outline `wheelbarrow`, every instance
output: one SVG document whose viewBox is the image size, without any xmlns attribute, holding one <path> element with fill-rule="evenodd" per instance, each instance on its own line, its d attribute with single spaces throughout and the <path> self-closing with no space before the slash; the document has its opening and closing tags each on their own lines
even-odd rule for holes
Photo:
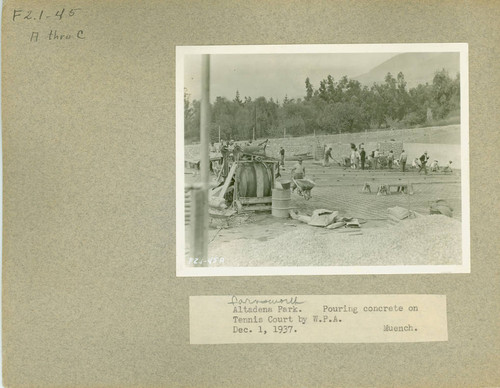
<svg viewBox="0 0 500 388">
<path fill-rule="evenodd" d="M 312 180 L 304 178 L 300 179 L 296 179 L 292 177 L 292 181 L 294 184 L 298 194 L 301 196 L 303 196 L 305 200 L 309 200 L 311 197 L 311 190 L 314 188 L 315 184 Z"/>
</svg>

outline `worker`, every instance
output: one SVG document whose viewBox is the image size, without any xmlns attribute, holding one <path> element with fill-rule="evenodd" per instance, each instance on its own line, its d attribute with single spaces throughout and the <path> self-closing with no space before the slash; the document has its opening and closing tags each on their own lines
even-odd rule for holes
<svg viewBox="0 0 500 388">
<path fill-rule="evenodd" d="M 391 169 L 392 169 L 394 159 L 394 155 L 392 150 L 390 150 L 387 160 L 388 160 L 388 168 Z"/>
<path fill-rule="evenodd" d="M 360 156 L 361 165 L 361 169 L 364 170 L 365 166 L 366 157 L 366 153 L 364 149 L 363 143 L 362 142 Z"/>
<path fill-rule="evenodd" d="M 237 143 L 236 143 L 233 150 L 233 160 L 238 162 L 243 154 L 243 150 L 239 144 Z"/>
<path fill-rule="evenodd" d="M 299 157 L 297 162 L 294 166 L 291 171 L 292 178 L 295 180 L 296 179 L 303 179 L 305 176 L 305 168 L 302 163 L 302 158 Z M 291 184 L 292 191 L 294 191 L 296 187 L 296 183 L 292 181 L 292 186 Z"/>
<path fill-rule="evenodd" d="M 223 145 L 221 149 L 222 159 L 223 157 L 222 167 L 222 171 L 221 175 L 223 178 L 227 177 L 229 170 L 229 159 L 228 161 L 229 155 L 229 150 L 227 145 Z"/>
<path fill-rule="evenodd" d="M 420 168 L 418 171 L 419 174 L 422 169 L 423 169 L 425 173 L 426 176 L 427 174 L 427 169 L 426 165 L 428 160 L 429 160 L 429 157 L 426 150 L 421 156 L 420 159 L 420 164 L 421 162 Z"/>
<path fill-rule="evenodd" d="M 298 160 L 296 164 L 294 166 L 291 171 L 291 173 L 294 179 L 303 179 L 305 176 L 305 167 L 304 167 L 302 162 L 302 158 L 298 158 Z"/>
<path fill-rule="evenodd" d="M 280 156 L 280 162 L 281 166 L 284 166 L 285 156 L 285 151 L 283 147 L 280 147 L 280 152 L 279 150 Z"/>
<path fill-rule="evenodd" d="M 374 152 L 373 158 L 374 166 L 375 171 L 378 167 L 378 165 L 380 154 L 379 148 L 377 148 Z"/>
<path fill-rule="evenodd" d="M 328 167 L 330 164 L 330 159 L 333 159 L 331 154 L 332 150 L 331 146 L 330 148 L 327 149 L 324 156 L 324 160 L 323 165 L 324 167 Z"/>
<path fill-rule="evenodd" d="M 405 172 L 405 168 L 407 160 L 407 155 L 404 149 L 403 149 L 401 154 L 399 160 L 401 167 L 401 169 L 403 173 Z"/>
</svg>

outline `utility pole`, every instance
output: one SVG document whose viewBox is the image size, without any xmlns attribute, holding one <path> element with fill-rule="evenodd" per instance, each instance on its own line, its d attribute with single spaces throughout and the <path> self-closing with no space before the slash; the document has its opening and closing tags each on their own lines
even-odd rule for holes
<svg viewBox="0 0 500 388">
<path fill-rule="evenodd" d="M 255 101 L 254 110 L 254 126 L 253 139 L 255 142 L 256 135 L 257 119 L 257 105 Z"/>
<path fill-rule="evenodd" d="M 204 54 L 202 58 L 201 97 L 200 128 L 200 162 L 201 184 L 192 191 L 192 214 L 190 250 L 191 256 L 194 260 L 196 266 L 204 267 L 208 266 L 208 228 L 209 224 L 208 203 L 209 177 L 209 126 L 210 120 L 209 116 L 210 76 L 210 55 Z"/>
</svg>

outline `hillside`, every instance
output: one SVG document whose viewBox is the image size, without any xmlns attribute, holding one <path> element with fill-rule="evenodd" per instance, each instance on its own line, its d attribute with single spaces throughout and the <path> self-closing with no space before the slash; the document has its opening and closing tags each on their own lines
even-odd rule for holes
<svg viewBox="0 0 500 388">
<path fill-rule="evenodd" d="M 370 86 L 374 83 L 383 83 L 386 75 L 389 71 L 395 77 L 399 72 L 403 72 L 408 88 L 416 87 L 419 84 L 432 83 L 435 72 L 444 68 L 449 71 L 450 77 L 454 78 L 459 71 L 460 67 L 459 60 L 459 53 L 402 53 L 386 61 L 364 74 L 353 78 L 364 84 Z"/>
</svg>

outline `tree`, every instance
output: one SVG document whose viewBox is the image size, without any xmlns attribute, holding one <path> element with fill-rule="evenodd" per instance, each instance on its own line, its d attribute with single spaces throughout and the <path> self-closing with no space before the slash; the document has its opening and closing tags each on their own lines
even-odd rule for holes
<svg viewBox="0 0 500 388">
<path fill-rule="evenodd" d="M 312 98 L 313 94 L 313 87 L 310 81 L 309 77 L 307 77 L 305 81 L 306 89 L 306 95 L 305 100 L 308 101 Z"/>
<path fill-rule="evenodd" d="M 321 80 L 320 83 L 320 85 L 318 91 L 318 96 L 323 100 L 327 102 L 329 100 L 327 91 L 326 82 L 325 80 Z"/>
<path fill-rule="evenodd" d="M 326 83 L 327 101 L 337 102 L 335 87 L 336 89 L 336 84 L 333 77 L 330 75 L 328 75 L 326 81 Z"/>
<path fill-rule="evenodd" d="M 427 84 L 424 85 L 420 84 L 416 87 L 409 90 L 409 107 L 407 116 L 411 115 L 410 125 L 418 124 L 422 124 L 426 122 L 427 118 L 427 110 L 431 107 L 432 101 L 432 94 L 431 87 Z"/>
<path fill-rule="evenodd" d="M 318 89 L 314 89 L 308 76 L 305 80 L 306 93 L 304 99 L 293 99 L 285 95 L 282 101 L 258 97 L 254 100 L 246 95 L 242 102 L 238 89 L 233 100 L 218 96 L 211 106 L 212 113 L 211 133 L 213 139 L 218 139 L 219 127 L 223 139 L 243 140 L 252 138 L 254 129 L 257 137 L 281 137 L 284 129 L 292 136 L 300 136 L 317 132 L 332 133 L 361 131 L 370 128 L 385 127 L 389 124 L 415 125 L 425 123 L 431 110 L 436 118 L 442 118 L 457 114 L 460 108 L 460 77 L 458 73 L 455 79 L 450 78 L 446 70 L 436 73 L 431 85 L 427 84 L 408 89 L 404 74 L 400 71 L 395 78 L 391 73 L 387 73 L 381 83 L 375 83 L 370 87 L 362 86 L 359 81 L 343 76 L 336 82 L 331 74 L 320 81 Z M 189 94 L 185 89 L 184 104 L 185 138 L 187 142 L 199 140 L 199 130 L 200 102 L 195 100 L 191 102 Z"/>
<path fill-rule="evenodd" d="M 452 80 L 449 75 L 447 70 L 443 69 L 435 73 L 432 86 L 433 110 L 434 117 L 439 118 L 445 118 L 452 110 L 457 108 L 457 99 L 459 108 L 459 77 L 457 77 L 458 82 Z"/>
<path fill-rule="evenodd" d="M 406 89 L 407 84 L 405 80 L 403 72 L 399 72 L 397 76 L 397 80 L 396 107 L 396 119 L 401 120 L 405 117 L 408 111 L 409 99 L 408 93 Z"/>
<path fill-rule="evenodd" d="M 243 101 L 240 99 L 240 95 L 238 90 L 236 90 L 236 95 L 234 100 L 232 101 L 234 102 L 241 106 L 242 104 L 243 106 Z"/>
<path fill-rule="evenodd" d="M 195 99 L 192 103 L 190 100 L 190 95 L 187 89 L 184 89 L 184 137 L 186 142 L 199 141 L 200 137 L 200 102 Z"/>
<path fill-rule="evenodd" d="M 184 88 L 184 120 L 185 126 L 191 115 L 192 115 L 193 109 L 190 102 L 190 95 L 188 92 L 187 88 Z"/>
</svg>

